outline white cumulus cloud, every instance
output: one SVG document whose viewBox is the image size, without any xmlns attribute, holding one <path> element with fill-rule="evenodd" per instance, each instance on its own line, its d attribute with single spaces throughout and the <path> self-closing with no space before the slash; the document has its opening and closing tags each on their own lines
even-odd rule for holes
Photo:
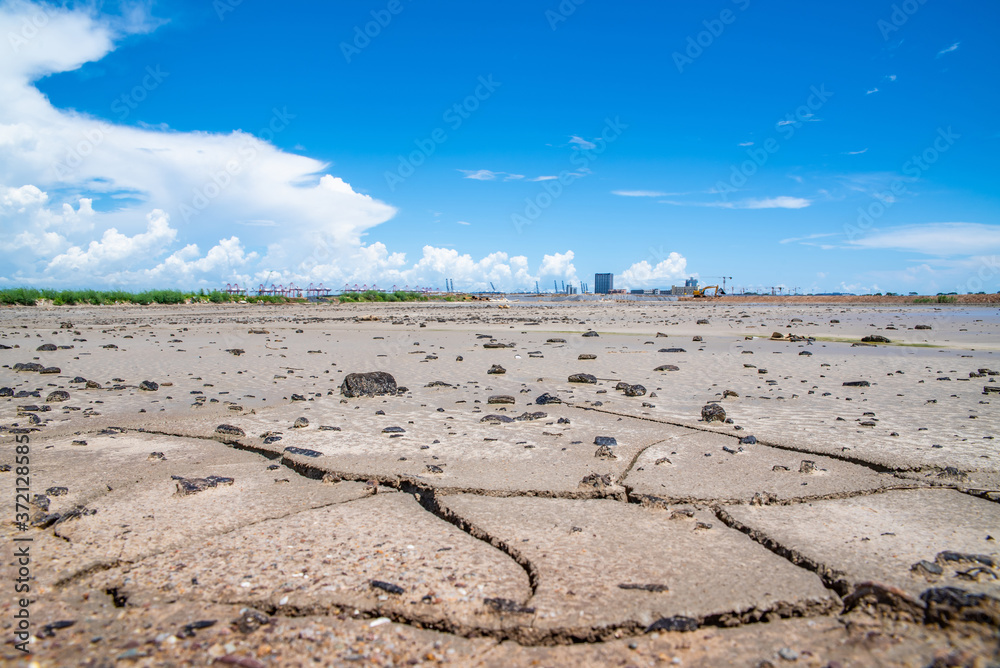
<svg viewBox="0 0 1000 668">
<path fill-rule="evenodd" d="M 654 287 L 669 288 L 672 282 L 687 277 L 686 266 L 688 260 L 676 252 L 671 252 L 666 258 L 653 265 L 644 260 L 632 265 L 620 275 L 620 281 L 616 278 L 616 283 L 620 282 L 622 287 L 633 287 L 637 288 Z"/>
</svg>

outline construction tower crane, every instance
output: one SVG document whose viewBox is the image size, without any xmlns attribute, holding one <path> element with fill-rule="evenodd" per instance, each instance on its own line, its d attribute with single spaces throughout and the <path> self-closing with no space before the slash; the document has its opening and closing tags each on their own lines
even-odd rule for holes
<svg viewBox="0 0 1000 668">
<path fill-rule="evenodd" d="M 730 281 L 734 278 L 730 276 L 729 277 L 725 276 L 707 276 L 703 278 L 712 278 L 721 279 L 722 282 L 721 289 L 718 294 L 726 294 L 726 280 L 730 280 Z"/>
</svg>

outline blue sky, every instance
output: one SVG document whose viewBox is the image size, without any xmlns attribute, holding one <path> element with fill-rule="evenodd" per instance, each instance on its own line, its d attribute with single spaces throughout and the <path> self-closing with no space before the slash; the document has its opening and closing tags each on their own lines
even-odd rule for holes
<svg viewBox="0 0 1000 668">
<path fill-rule="evenodd" d="M 752 288 L 781 285 L 807 291 L 1000 291 L 998 171 L 998 5 L 968 2 L 863 3 L 771 5 L 750 0 L 691 3 L 641 3 L 630 9 L 593 1 L 424 3 L 413 0 L 329 3 L 215 1 L 65 6 L 0 1 L 0 285 L 215 287 L 230 281 L 437 286 L 452 277 L 457 288 L 551 288 L 553 280 L 592 283 L 594 271 L 615 272 L 617 286 L 666 287 L 690 275 Z"/>
</svg>

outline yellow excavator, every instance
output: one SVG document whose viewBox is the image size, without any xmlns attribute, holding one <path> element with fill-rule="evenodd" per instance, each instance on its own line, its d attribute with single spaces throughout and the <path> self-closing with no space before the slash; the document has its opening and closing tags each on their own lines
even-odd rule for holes
<svg viewBox="0 0 1000 668">
<path fill-rule="evenodd" d="M 718 285 L 714 285 L 710 286 L 706 286 L 702 288 L 696 288 L 693 294 L 694 298 L 705 298 L 711 296 L 716 297 L 720 294 L 725 294 L 725 292 L 720 290 Z M 707 295 L 708 291 L 713 291 L 712 295 Z"/>
</svg>

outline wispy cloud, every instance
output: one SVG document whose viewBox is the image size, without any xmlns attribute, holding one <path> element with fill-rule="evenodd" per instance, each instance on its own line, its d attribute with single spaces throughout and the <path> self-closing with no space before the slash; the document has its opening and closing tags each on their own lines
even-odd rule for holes
<svg viewBox="0 0 1000 668">
<path fill-rule="evenodd" d="M 560 177 L 553 175 L 544 175 L 528 179 L 528 181 L 537 182 L 545 181 L 554 180 L 558 179 Z"/>
<path fill-rule="evenodd" d="M 464 221 L 457 221 L 457 224 L 466 226 L 470 226 L 471 224 L 471 223 Z"/>
<path fill-rule="evenodd" d="M 936 57 L 939 58 L 944 55 L 951 52 L 955 51 L 960 47 L 960 42 L 955 42 L 955 43 L 943 49 L 937 53 Z"/>
<path fill-rule="evenodd" d="M 1000 225 L 990 225 L 977 223 L 947 222 L 908 225 L 875 230 L 863 237 L 847 241 L 848 247 L 865 249 L 906 251 L 938 256 L 969 255 L 1000 250 Z"/>
<path fill-rule="evenodd" d="M 844 154 L 849 155 L 857 155 L 865 153 L 869 150 L 867 147 L 863 149 L 856 151 L 849 151 L 844 153 Z"/>
<path fill-rule="evenodd" d="M 746 147 L 754 145 L 754 142 L 750 141 L 745 141 L 747 142 L 742 142 L 738 143 L 738 146 L 742 147 Z"/>
<path fill-rule="evenodd" d="M 459 171 L 465 175 L 463 178 L 483 181 L 490 181 L 502 178 L 503 181 L 518 180 L 525 179 L 524 175 L 510 173 L 499 171 L 493 171 L 484 169 L 476 170 L 465 170 L 459 169 Z"/>
<path fill-rule="evenodd" d="M 867 95 L 870 95 L 879 92 L 879 89 L 876 87 L 869 89 L 866 92 Z"/>
<path fill-rule="evenodd" d="M 573 144 L 579 148 L 582 149 L 588 150 L 596 148 L 596 144 L 583 138 L 579 136 L 573 135 L 570 139 L 569 143 Z"/>
<path fill-rule="evenodd" d="M 725 201 L 703 202 L 683 202 L 671 200 L 661 200 L 662 203 L 678 206 L 693 206 L 735 209 L 800 209 L 812 205 L 812 200 L 804 198 L 785 196 L 778 197 L 758 199 L 753 198 L 730 202 Z"/>
<path fill-rule="evenodd" d="M 835 236 L 839 233 L 816 233 L 804 236 L 788 238 L 780 240 L 780 244 L 799 243 L 816 239 Z"/>
<path fill-rule="evenodd" d="M 659 191 L 637 190 L 617 190 L 612 192 L 612 194 L 627 197 L 662 197 L 672 195 L 669 193 Z M 672 193 L 676 195 L 680 193 Z"/>
<path fill-rule="evenodd" d="M 897 80 L 897 75 L 893 74 L 889 75 L 885 75 L 885 79 L 891 82 L 893 82 Z"/>
<path fill-rule="evenodd" d="M 794 118 L 788 118 L 780 120 L 776 123 L 776 127 L 780 127 L 801 122 L 818 122 L 822 120 L 811 113 L 807 113 L 799 115 Z"/>
</svg>

